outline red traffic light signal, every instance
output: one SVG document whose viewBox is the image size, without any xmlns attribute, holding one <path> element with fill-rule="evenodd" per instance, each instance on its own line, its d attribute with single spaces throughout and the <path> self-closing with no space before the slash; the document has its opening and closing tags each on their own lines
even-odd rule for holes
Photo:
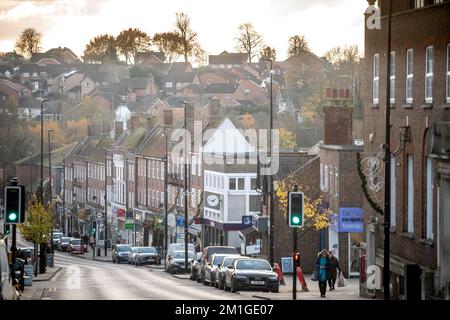
<svg viewBox="0 0 450 320">
<path fill-rule="evenodd" d="M 300 254 L 298 253 L 293 253 L 293 260 L 296 265 L 298 265 L 300 261 Z"/>
</svg>

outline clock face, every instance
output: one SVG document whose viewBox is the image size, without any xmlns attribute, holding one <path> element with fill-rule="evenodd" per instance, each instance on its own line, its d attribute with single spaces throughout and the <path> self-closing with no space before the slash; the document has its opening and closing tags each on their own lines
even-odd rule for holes
<svg viewBox="0 0 450 320">
<path fill-rule="evenodd" d="M 207 200 L 208 204 L 212 207 L 216 207 L 219 203 L 219 199 L 217 195 L 209 195 L 207 198 Z"/>
</svg>

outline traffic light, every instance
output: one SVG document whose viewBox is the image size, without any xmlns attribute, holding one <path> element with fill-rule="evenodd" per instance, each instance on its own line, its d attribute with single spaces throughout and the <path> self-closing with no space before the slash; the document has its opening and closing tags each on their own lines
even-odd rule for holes
<svg viewBox="0 0 450 320">
<path fill-rule="evenodd" d="M 6 193 L 5 200 L 6 198 L 5 205 L 5 223 L 10 224 L 17 224 L 23 222 L 22 205 L 22 188 L 19 186 L 7 186 L 5 189 L 5 195 Z"/>
<path fill-rule="evenodd" d="M 289 227 L 303 227 L 304 217 L 303 210 L 304 212 L 304 194 L 301 192 L 290 192 L 289 195 L 288 218 L 288 223 Z"/>
<path fill-rule="evenodd" d="M 300 265 L 300 255 L 297 251 L 297 253 L 293 253 L 293 258 L 294 266 L 296 267 Z"/>
<path fill-rule="evenodd" d="M 92 231 L 91 235 L 95 235 L 96 233 L 96 224 L 97 226 L 96 220 L 93 220 L 92 225 Z"/>
</svg>

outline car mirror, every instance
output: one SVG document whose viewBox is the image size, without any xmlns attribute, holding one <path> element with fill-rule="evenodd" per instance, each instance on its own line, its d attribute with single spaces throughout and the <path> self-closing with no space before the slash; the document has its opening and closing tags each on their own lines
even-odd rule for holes
<svg viewBox="0 0 450 320">
<path fill-rule="evenodd" d="M 232 269 L 233 267 L 234 266 L 231 265 L 227 266 L 228 269 Z"/>
</svg>

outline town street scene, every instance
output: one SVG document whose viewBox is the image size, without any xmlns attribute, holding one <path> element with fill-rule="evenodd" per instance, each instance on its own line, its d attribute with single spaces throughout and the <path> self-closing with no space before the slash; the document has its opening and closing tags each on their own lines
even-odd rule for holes
<svg viewBox="0 0 450 320">
<path fill-rule="evenodd" d="M 193 301 L 274 300 L 450 300 L 450 0 L 340 0 L 192 1 L 168 0 L 157 5 L 152 1 L 0 0 L 0 300 L 189 300 Z"/>
</svg>

